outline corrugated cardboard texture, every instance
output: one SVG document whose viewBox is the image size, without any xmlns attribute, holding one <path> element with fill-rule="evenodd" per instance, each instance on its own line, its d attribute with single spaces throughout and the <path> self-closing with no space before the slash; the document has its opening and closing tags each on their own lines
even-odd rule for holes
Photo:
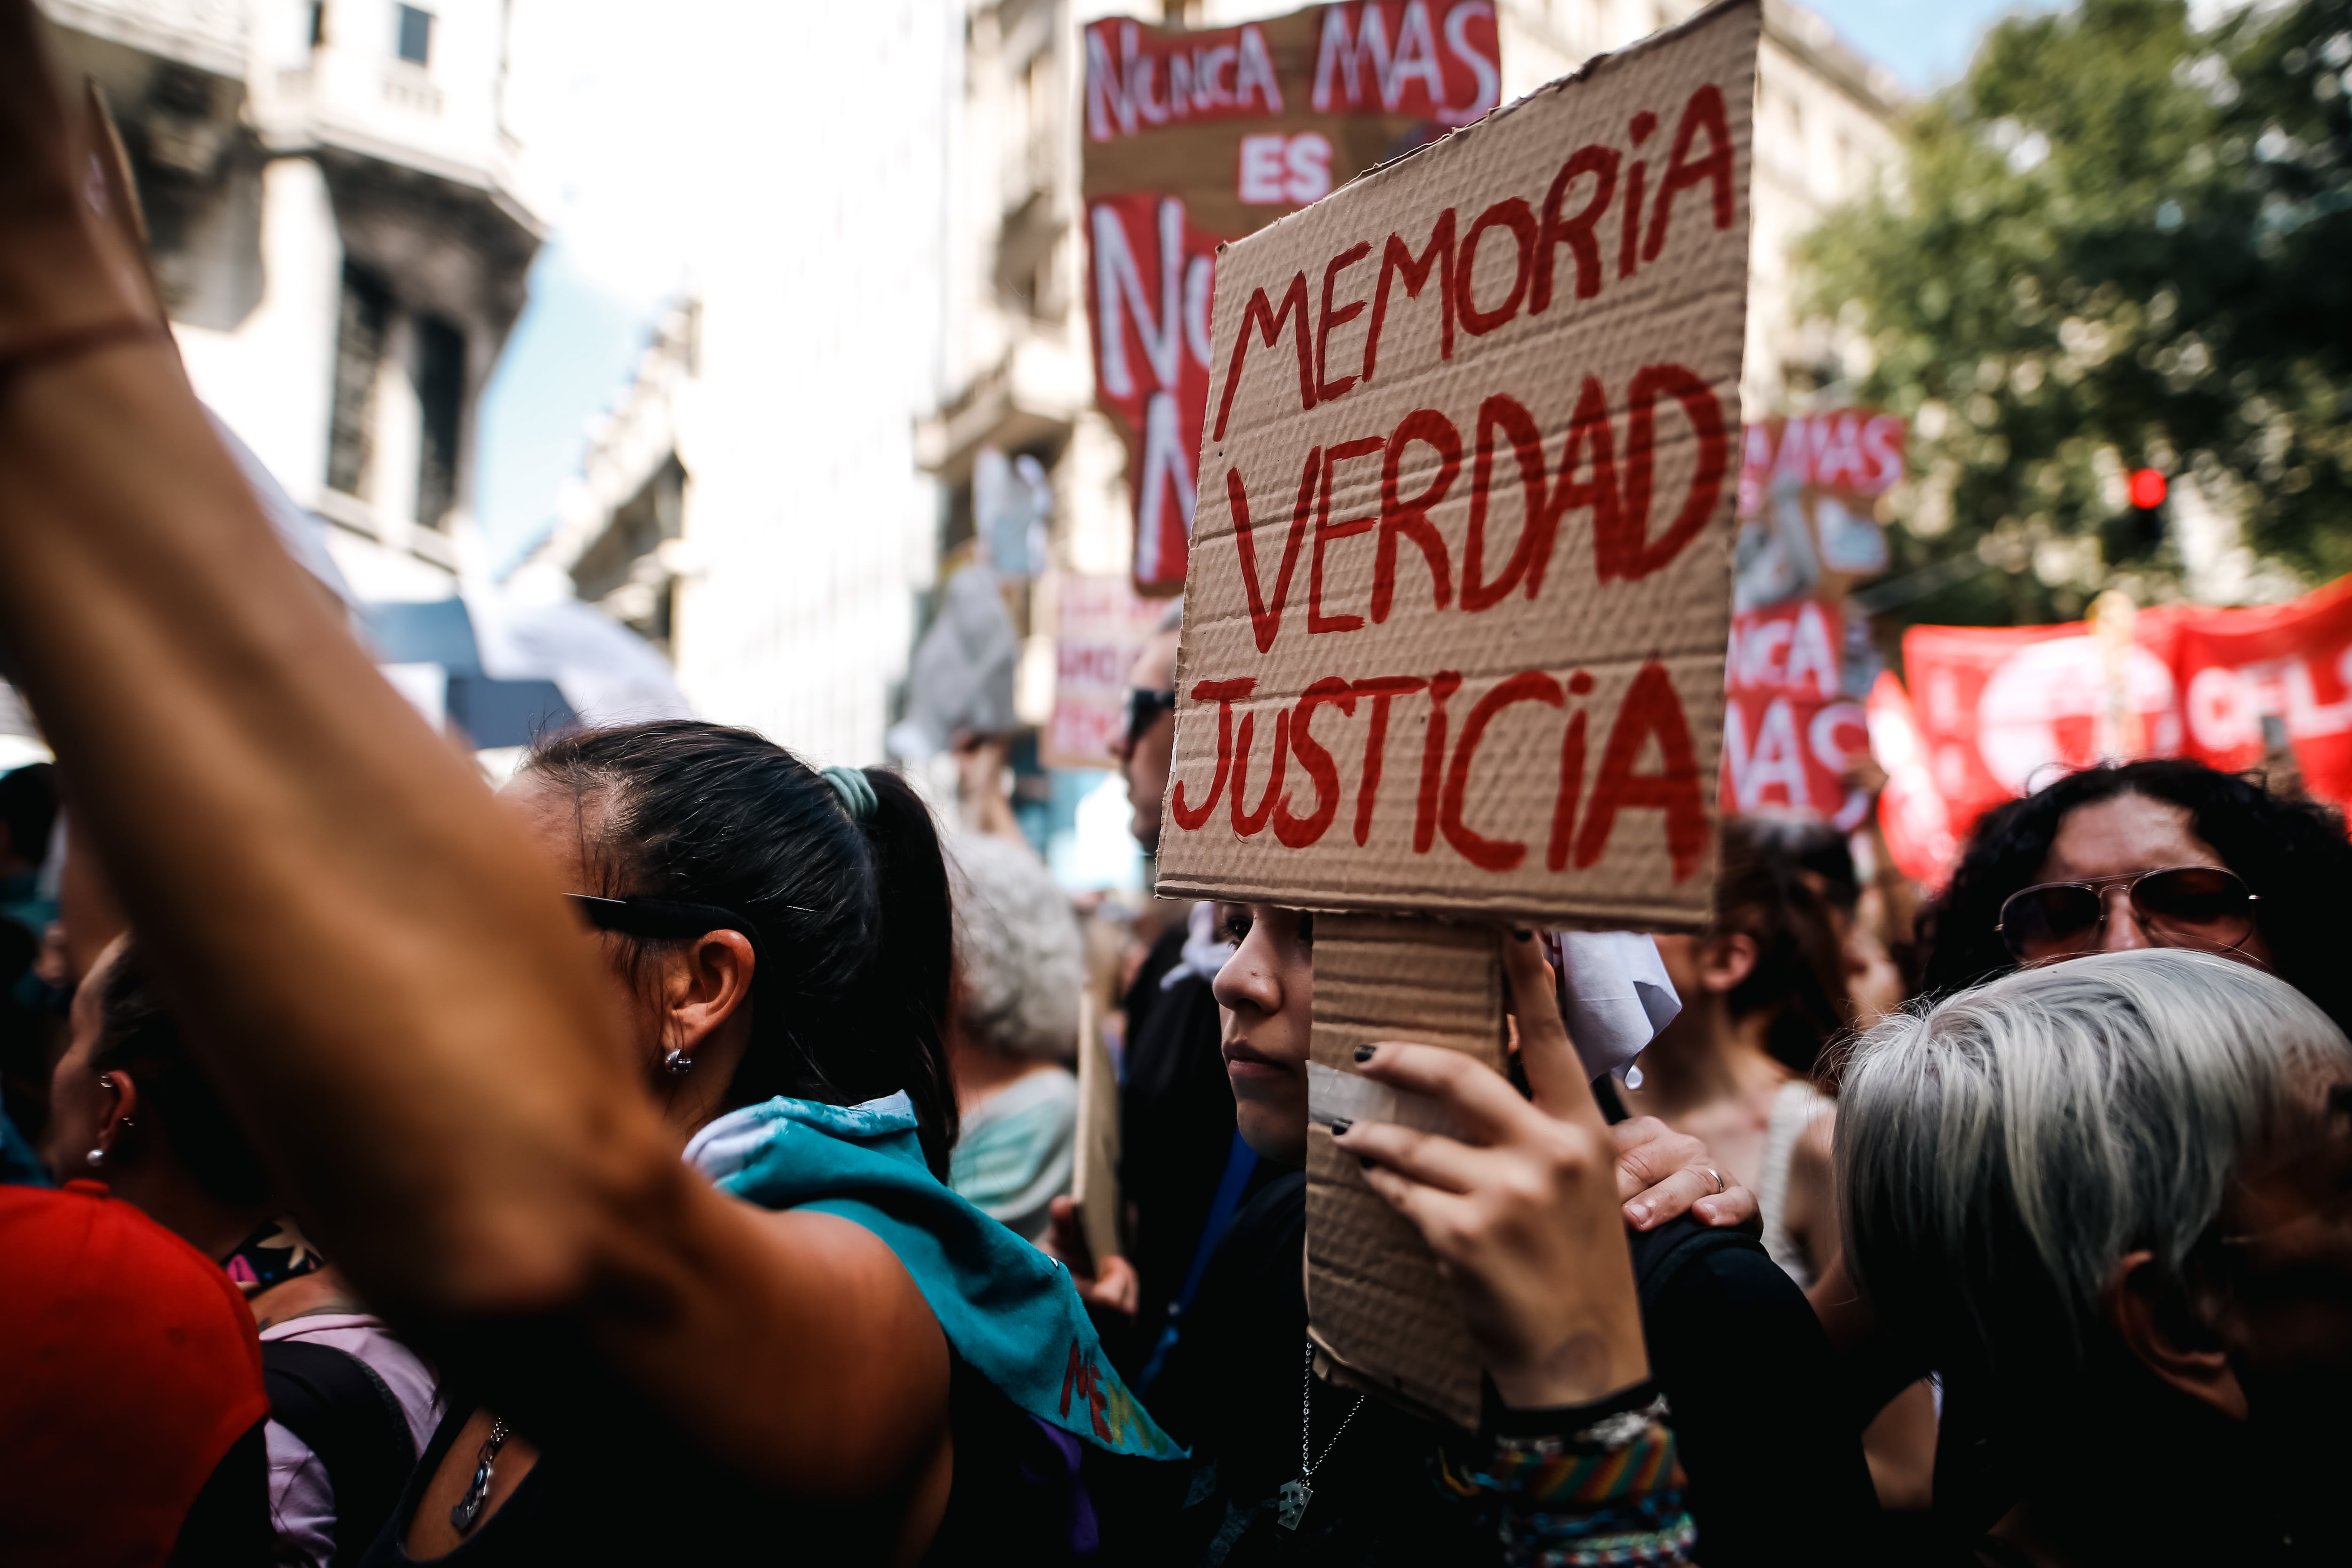
<svg viewBox="0 0 2352 1568">
<path fill-rule="evenodd" d="M 1076 1150 L 1072 1195 L 1079 1210 L 1080 1223 L 1097 1263 L 1122 1252 L 1119 1219 L 1121 1205 L 1117 1176 L 1119 1138 L 1117 1072 L 1101 1029 L 1101 1020 L 1090 994 L 1082 995 L 1078 1058 L 1078 1106 L 1075 1136 Z"/>
<path fill-rule="evenodd" d="M 1691 928 L 1705 917 L 1711 878 L 1748 267 L 1751 110 L 1759 5 L 1735 0 L 1498 111 L 1222 250 L 1216 266 L 1212 365 L 1180 668 L 1176 751 L 1159 867 L 1160 893 L 1348 910 L 1473 913 L 1593 927 Z"/>
<path fill-rule="evenodd" d="M 1307 1154 L 1307 1298 L 1313 1336 L 1354 1382 L 1466 1427 L 1477 1426 L 1481 1368 L 1452 1292 L 1415 1228 L 1368 1186 L 1355 1160 L 1339 1152 L 1326 1127 L 1309 1126 Z M 1397 1037 L 1448 1047 L 1499 1068 L 1503 1058 L 1505 994 L 1495 930 L 1478 926 L 1369 916 L 1328 916 L 1317 921 L 1311 1061 L 1352 1074 L 1359 1044 Z"/>
</svg>

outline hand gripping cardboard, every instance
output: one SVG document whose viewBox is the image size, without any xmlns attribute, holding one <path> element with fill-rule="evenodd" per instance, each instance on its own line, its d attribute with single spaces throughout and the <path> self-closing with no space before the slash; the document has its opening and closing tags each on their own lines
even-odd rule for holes
<svg viewBox="0 0 2352 1568">
<path fill-rule="evenodd" d="M 1178 680 L 1177 735 L 1159 863 L 1160 893 L 1344 911 L 1596 929 L 1695 929 L 1711 900 L 1748 253 L 1748 195 L 1759 0 L 1729 0 L 1387 165 L 1218 252 L 1208 395 Z M 1317 1337 L 1361 1380 L 1461 1422 L 1475 1421 L 1478 1375 L 1442 1281 L 1416 1237 L 1352 1177 L 1320 1129 L 1310 1132 L 1309 1294 Z M 1424 1037 L 1493 1056 L 1500 1001 L 1486 933 L 1327 921 L 1317 949 L 1316 1061 L 1349 1071 L 1339 1038 Z"/>
</svg>

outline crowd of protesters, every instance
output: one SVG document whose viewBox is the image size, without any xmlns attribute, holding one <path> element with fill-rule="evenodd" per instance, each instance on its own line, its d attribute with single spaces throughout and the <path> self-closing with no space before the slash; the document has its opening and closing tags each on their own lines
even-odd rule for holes
<svg viewBox="0 0 2352 1568">
<path fill-rule="evenodd" d="M 2329 807 L 2183 761 L 2095 766 L 1988 814 L 1916 921 L 1872 845 L 1792 816 L 1722 819 L 1714 906 L 1702 931 L 1654 939 L 1680 1007 L 1626 1072 L 1589 1076 L 1534 931 L 1500 942 L 1513 1020 L 1507 1072 L 1411 1039 L 1362 1045 L 1357 1071 L 1437 1103 L 1460 1136 L 1307 1115 L 1315 915 L 1277 906 L 1160 906 L 1136 922 L 1116 983 L 1094 996 L 1097 942 L 993 799 L 942 820 L 896 771 L 816 766 L 758 734 L 693 721 L 576 730 L 544 741 L 496 794 L 376 676 L 330 601 L 284 553 L 186 386 L 106 166 L 47 78 L 27 4 L 0 9 L 0 653 L 58 759 L 0 776 L 0 1557 L 28 1564 L 829 1561 L 1243 1563 L 2337 1563 L 2352 1547 L 2336 1495 L 2352 1370 L 2352 1069 L 2346 825 Z M 1309 1148 L 1348 1159 L 1439 1259 L 1484 1373 L 1475 1430 L 1369 1393 L 1312 1338 L 1305 1258 Z M 1139 660 L 1120 759 L 1147 852 L 1169 779 L 1179 609 Z M 1087 1107 L 1115 1121 L 1116 1160 L 1094 1167 Z M 1080 1208 L 1080 1171 L 1120 1194 L 1109 1216 Z"/>
</svg>

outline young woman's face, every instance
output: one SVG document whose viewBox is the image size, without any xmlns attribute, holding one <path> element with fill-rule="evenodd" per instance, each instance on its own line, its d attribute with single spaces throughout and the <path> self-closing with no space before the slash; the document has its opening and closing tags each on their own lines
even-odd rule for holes
<svg viewBox="0 0 2352 1568">
<path fill-rule="evenodd" d="M 1235 1100 L 1237 1124 L 1244 1140 L 1262 1157 L 1289 1165 L 1304 1164 L 1307 1125 L 1307 1079 L 1313 982 L 1310 916 L 1266 905 L 1250 905 L 1245 911 L 1228 906 L 1227 929 L 1239 940 L 1236 952 L 1217 974 L 1212 989 L 1222 1009 L 1222 1047 Z"/>
</svg>

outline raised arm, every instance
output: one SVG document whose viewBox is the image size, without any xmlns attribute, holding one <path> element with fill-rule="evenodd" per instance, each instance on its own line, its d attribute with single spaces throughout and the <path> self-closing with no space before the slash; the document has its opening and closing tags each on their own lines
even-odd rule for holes
<svg viewBox="0 0 2352 1568">
<path fill-rule="evenodd" d="M 135 251 L 94 199 L 89 151 L 60 109 L 28 0 L 0 0 L 0 662 L 28 696 L 69 777 L 73 807 L 237 1115 L 356 1283 L 525 1427 L 608 1405 L 614 1381 L 706 1445 L 780 1485 L 829 1489 L 919 1465 L 944 1430 L 945 1350 L 910 1280 L 870 1235 L 823 1215 L 763 1216 L 719 1195 L 685 1168 L 643 1094 L 549 870 L 459 759 L 373 671 L 326 599 L 280 549 L 160 336 Z"/>
</svg>

